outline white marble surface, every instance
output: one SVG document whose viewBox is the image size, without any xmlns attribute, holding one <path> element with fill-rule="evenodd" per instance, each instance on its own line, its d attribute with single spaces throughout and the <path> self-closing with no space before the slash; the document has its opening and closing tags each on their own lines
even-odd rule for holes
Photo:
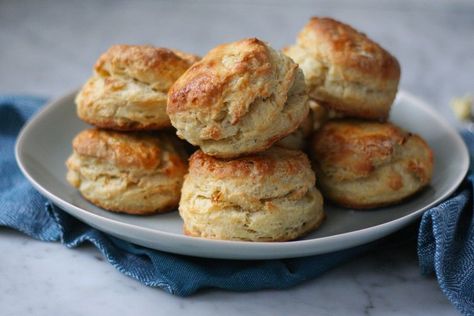
<svg viewBox="0 0 474 316">
<path fill-rule="evenodd" d="M 416 250 L 409 246 L 362 256 L 331 271 L 319 278 L 288 290 L 269 290 L 247 293 L 236 293 L 214 290 L 207 290 L 187 298 L 174 297 L 160 290 L 146 287 L 129 278 L 122 275 L 104 261 L 100 254 L 91 245 L 72 250 L 55 243 L 46 243 L 30 239 L 10 230 L 0 228 L 0 250 L 2 254 L 0 261 L 0 315 L 138 315 L 142 316 L 156 315 L 312 315 L 452 315 L 456 312 L 438 288 L 435 278 L 420 277 L 417 267 Z"/>
<path fill-rule="evenodd" d="M 454 124 L 454 119 L 447 105 L 451 97 L 474 91 L 474 1 L 435 1 L 293 1 L 177 1 L 173 2 L 151 1 L 88 1 L 0 1 L 0 93 L 34 93 L 54 97 L 80 85 L 90 73 L 91 66 L 100 52 L 113 43 L 149 43 L 182 49 L 202 54 L 216 44 L 249 36 L 258 36 L 279 47 L 292 42 L 297 31 L 311 15 L 329 15 L 343 20 L 361 29 L 380 42 L 398 57 L 402 66 L 402 87 L 428 100 Z M 236 315 L 241 314 L 264 315 L 450 315 L 457 313 L 442 293 L 433 277 L 421 277 L 417 268 L 416 250 L 410 246 L 369 254 L 338 267 L 319 278 L 289 290 L 241 293 L 207 290 L 189 298 L 174 297 L 156 289 L 148 288 L 121 274 L 103 260 L 98 252 L 90 246 L 70 250 L 58 244 L 39 242 L 7 229 L 0 229 L 0 315 L 161 315 Z"/>
</svg>

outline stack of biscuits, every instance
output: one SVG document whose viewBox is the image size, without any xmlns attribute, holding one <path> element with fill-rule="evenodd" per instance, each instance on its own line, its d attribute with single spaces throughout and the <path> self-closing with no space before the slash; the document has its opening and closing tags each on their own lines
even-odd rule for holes
<svg viewBox="0 0 474 316">
<path fill-rule="evenodd" d="M 146 46 L 117 45 L 112 47 L 99 58 L 94 67 L 94 73 L 76 96 L 77 113 L 80 119 L 96 127 L 80 132 L 73 141 L 73 153 L 66 162 L 68 169 L 67 179 L 87 200 L 109 211 L 140 215 L 157 213 L 175 209 L 178 205 L 183 178 L 187 170 L 186 154 L 171 128 L 170 120 L 166 112 L 167 93 L 173 82 L 199 58 L 179 51 Z"/>
<path fill-rule="evenodd" d="M 293 60 L 258 39 L 250 38 L 216 47 L 184 73 L 175 83 L 169 91 L 167 111 L 178 136 L 199 147 L 189 160 L 189 170 L 183 185 L 179 211 L 184 223 L 184 233 L 193 236 L 217 239 L 259 241 L 284 241 L 294 239 L 311 231 L 320 225 L 324 217 L 322 196 L 315 186 L 315 175 L 306 154 L 299 150 L 289 149 L 273 145 L 297 129 L 307 117 L 309 112 L 305 82 L 303 72 Z"/>
<path fill-rule="evenodd" d="M 311 19 L 298 35 L 296 44 L 284 49 L 285 53 L 298 63 L 304 72 L 313 115 L 315 131 L 309 149 L 324 197 L 341 206 L 359 209 L 372 208 L 394 204 L 412 195 L 430 183 L 433 169 L 433 155 L 427 144 L 421 137 L 412 134 L 388 122 L 390 109 L 397 93 L 400 76 L 400 67 L 396 58 L 366 36 L 347 25 L 329 18 L 315 18 Z"/>
<path fill-rule="evenodd" d="M 132 214 L 150 214 L 178 208 L 186 235 L 214 239 L 253 241 L 285 241 L 295 239 L 316 229 L 326 216 L 323 207 L 323 196 L 337 205 L 353 208 L 372 208 L 393 204 L 410 196 L 430 183 L 433 165 L 432 152 L 424 140 L 386 121 L 397 92 L 401 69 L 396 59 L 380 46 L 349 26 L 329 18 L 312 18 L 299 35 L 296 43 L 280 52 L 259 39 L 251 38 L 217 46 L 202 58 L 176 51 L 148 46 L 115 46 L 99 58 L 93 75 L 75 98 L 79 118 L 97 127 L 82 132 L 73 140 L 73 155 L 67 160 L 69 182 L 77 188 L 85 198 L 104 209 Z M 181 142 L 174 134 L 197 148 L 187 162 Z M 312 164 L 306 154 L 305 149 L 311 154 Z"/>
</svg>

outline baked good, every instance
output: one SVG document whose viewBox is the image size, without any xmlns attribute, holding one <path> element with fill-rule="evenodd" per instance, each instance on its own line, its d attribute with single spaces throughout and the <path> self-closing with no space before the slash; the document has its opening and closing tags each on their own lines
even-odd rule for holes
<svg viewBox="0 0 474 316">
<path fill-rule="evenodd" d="M 315 177 L 307 157 L 303 152 L 275 146 L 268 150 L 260 153 L 235 159 L 223 159 L 210 156 L 199 150 L 190 157 L 190 168 L 183 185 L 179 211 L 184 223 L 184 231 L 187 235 L 215 239 L 257 241 L 281 241 L 292 240 L 313 230 L 320 225 L 324 217 L 322 196 L 315 186 Z"/>
<path fill-rule="evenodd" d="M 171 210 L 177 207 L 180 195 L 180 191 L 184 176 L 187 170 L 187 164 L 182 150 L 174 140 L 175 135 L 163 133 L 159 135 L 144 133 L 127 133 L 95 129 L 89 129 L 79 133 L 73 140 L 73 153 L 66 162 L 68 170 L 67 179 L 70 184 L 79 189 L 80 193 L 88 200 L 94 204 L 110 211 L 141 215 L 149 214 Z"/>
<path fill-rule="evenodd" d="M 307 140 L 313 131 L 313 116 L 311 112 L 310 112 L 305 119 L 296 130 L 276 143 L 276 145 L 287 148 L 292 149 L 299 150 L 303 150 L 306 146 Z"/>
<path fill-rule="evenodd" d="M 370 121 L 349 120 L 332 120 L 326 123 L 314 136 L 312 146 L 314 163 L 318 176 L 319 186 L 325 197 L 340 205 L 353 208 L 372 208 L 394 204 L 414 194 L 429 184 L 433 171 L 433 154 L 426 142 L 419 136 L 409 133 L 390 123 L 381 123 Z"/>
<path fill-rule="evenodd" d="M 357 31 L 348 25 L 329 18 L 312 17 L 299 34 L 295 45 L 285 48 L 284 52 L 299 64 L 304 73 L 308 90 L 309 96 L 324 106 L 347 116 L 384 121 L 388 118 L 390 109 L 397 92 L 400 75 L 400 67 L 396 58 L 364 34 Z"/>
<path fill-rule="evenodd" d="M 324 123 L 325 123 L 329 120 L 339 118 L 344 118 L 344 115 L 341 113 L 325 107 L 320 104 L 313 99 L 309 99 L 308 102 L 310 109 L 310 113 L 312 117 L 312 131 L 316 131 L 322 127 Z"/>
<path fill-rule="evenodd" d="M 184 73 L 199 57 L 177 51 L 145 45 L 114 45 L 97 60 L 93 76 L 88 80 L 76 97 L 77 111 L 78 117 L 90 124 L 103 128 L 128 131 L 141 130 L 152 130 L 165 128 L 171 126 L 166 110 L 167 94 L 170 87 L 180 75 Z"/>
<path fill-rule="evenodd" d="M 189 65 L 191 65 L 199 61 L 201 58 L 197 55 L 184 52 L 177 49 L 170 49 L 174 54 L 188 62 Z"/>
<path fill-rule="evenodd" d="M 227 158 L 262 151 L 295 130 L 306 117 L 309 111 L 303 73 L 291 59 L 256 38 L 250 38 L 216 47 L 184 73 L 171 88 L 169 92 L 167 111 L 178 136 L 199 147 L 207 154 L 218 157 Z"/>
</svg>

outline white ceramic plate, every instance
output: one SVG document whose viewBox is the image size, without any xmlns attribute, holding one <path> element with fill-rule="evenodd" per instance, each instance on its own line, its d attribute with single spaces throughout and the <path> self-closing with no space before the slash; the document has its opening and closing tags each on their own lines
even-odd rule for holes
<svg viewBox="0 0 474 316">
<path fill-rule="evenodd" d="M 269 243 L 259 242 L 219 241 L 188 237 L 182 234 L 182 222 L 177 212 L 145 217 L 140 217 L 110 213 L 94 206 L 81 197 L 79 193 L 65 181 L 66 170 L 64 162 L 71 152 L 71 141 L 77 133 L 87 127 L 75 116 L 74 93 L 69 94 L 49 104 L 33 117 L 23 129 L 17 140 L 16 157 L 21 170 L 33 185 L 46 197 L 70 214 L 96 228 L 115 236 L 143 246 L 174 253 L 203 257 L 233 259 L 267 259 L 296 257 L 327 253 L 363 244 L 378 239 L 391 233 L 414 221 L 428 208 L 440 202 L 456 189 L 468 170 L 469 160 L 467 148 L 458 134 L 446 121 L 429 106 L 406 92 L 399 92 L 391 113 L 391 121 L 412 132 L 422 135 L 427 141 L 434 151 L 435 161 L 434 175 L 430 187 L 406 202 L 395 206 L 368 211 L 358 211 L 326 206 L 327 219 L 317 231 L 298 241 Z"/>
</svg>

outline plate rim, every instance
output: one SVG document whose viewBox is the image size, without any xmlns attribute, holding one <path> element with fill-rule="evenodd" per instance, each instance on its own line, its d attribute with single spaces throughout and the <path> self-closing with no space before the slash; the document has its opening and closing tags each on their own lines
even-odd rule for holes
<svg viewBox="0 0 474 316">
<path fill-rule="evenodd" d="M 460 135 L 453 126 L 448 123 L 440 114 L 427 103 L 411 93 L 401 89 L 397 95 L 397 99 L 405 99 L 409 102 L 413 103 L 431 114 L 434 119 L 443 126 L 443 130 L 450 134 L 461 150 L 462 160 L 461 170 L 453 185 L 439 197 L 416 211 L 393 220 L 365 228 L 343 233 L 317 238 L 284 242 L 259 242 L 237 241 L 207 239 L 198 237 L 193 237 L 136 225 L 105 217 L 74 205 L 51 192 L 40 184 L 29 172 L 20 154 L 27 136 L 39 121 L 51 111 L 77 93 L 76 89 L 48 102 L 25 123 L 17 137 L 15 145 L 15 159 L 22 173 L 33 186 L 44 196 L 55 204 L 61 205 L 63 210 L 74 217 L 79 217 L 67 208 L 69 208 L 85 217 L 89 217 L 97 222 L 103 222 L 127 229 L 137 229 L 145 233 L 155 234 L 157 238 L 163 237 L 167 239 L 172 238 L 179 242 L 192 243 L 198 243 L 210 247 L 229 247 L 234 248 L 247 247 L 255 251 L 263 248 L 278 249 L 293 253 L 288 255 L 283 254 L 267 255 L 236 255 L 245 259 L 278 258 L 290 258 L 311 255 L 301 249 L 302 254 L 298 255 L 293 251 L 289 251 L 289 248 L 302 248 L 321 243 L 348 239 L 359 237 L 377 229 L 387 231 L 391 231 L 383 236 L 400 229 L 404 225 L 419 217 L 428 209 L 442 202 L 457 189 L 466 175 L 469 168 L 470 160 L 467 147 Z M 327 253 L 367 243 L 366 241 L 361 243 L 351 243 L 347 246 L 342 245 L 330 251 L 308 251 L 314 254 Z M 219 253 L 215 256 L 206 255 L 201 257 L 214 258 L 235 258 L 227 255 L 220 256 Z M 163 251 L 188 255 L 192 252 L 167 250 Z M 86 223 L 100 230 L 105 230 L 89 223 Z M 192 256 L 201 256 L 193 252 Z M 85 222 L 81 217 L 81 222 Z"/>
</svg>

